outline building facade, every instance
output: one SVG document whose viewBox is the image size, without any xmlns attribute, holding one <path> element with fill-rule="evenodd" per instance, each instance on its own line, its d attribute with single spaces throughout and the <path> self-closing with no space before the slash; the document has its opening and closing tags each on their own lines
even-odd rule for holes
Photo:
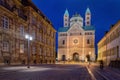
<svg viewBox="0 0 120 80">
<path fill-rule="evenodd" d="M 73 15 L 70 19 L 68 10 L 66 10 L 63 17 L 64 23 L 64 27 L 59 28 L 58 33 L 58 60 L 61 61 L 87 61 L 87 55 L 89 55 L 91 60 L 95 61 L 95 30 L 94 26 L 91 25 L 91 13 L 89 8 L 87 8 L 85 15 L 85 26 L 83 25 L 84 23 L 83 18 L 78 14 Z"/>
<path fill-rule="evenodd" d="M 105 65 L 109 65 L 109 64 L 111 61 L 120 60 L 120 22 L 119 20 L 116 24 L 111 26 L 111 28 L 99 42 L 98 45 L 98 60 L 102 60 L 107 64 Z"/>
<path fill-rule="evenodd" d="M 25 40 L 25 35 L 27 34 L 31 35 L 33 39 L 30 42 L 30 63 L 54 63 L 55 61 L 55 40 L 56 32 L 51 23 L 41 11 L 33 4 L 31 0 L 0 0 L 0 63 L 10 64 L 11 63 L 21 63 L 25 64 L 27 63 L 28 51 L 28 43 L 26 38 Z"/>
</svg>

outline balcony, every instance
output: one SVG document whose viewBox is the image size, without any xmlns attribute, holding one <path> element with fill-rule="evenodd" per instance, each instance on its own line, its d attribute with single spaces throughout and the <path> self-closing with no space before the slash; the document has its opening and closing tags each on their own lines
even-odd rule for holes
<svg viewBox="0 0 120 80">
<path fill-rule="evenodd" d="M 5 3 L 4 2 L 0 0 L 0 5 L 4 7 L 10 11 L 13 11 L 13 9 L 9 4 Z"/>
</svg>

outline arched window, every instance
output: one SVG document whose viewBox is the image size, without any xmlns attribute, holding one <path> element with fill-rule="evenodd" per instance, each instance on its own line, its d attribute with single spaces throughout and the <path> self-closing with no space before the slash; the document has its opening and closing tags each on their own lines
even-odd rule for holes
<svg viewBox="0 0 120 80">
<path fill-rule="evenodd" d="M 90 24 L 90 22 L 87 22 L 87 24 Z"/>
<path fill-rule="evenodd" d="M 67 21 L 67 19 L 64 20 Z"/>
<path fill-rule="evenodd" d="M 90 39 L 87 39 L 87 44 L 90 44 Z"/>
<path fill-rule="evenodd" d="M 90 19 L 88 16 L 87 19 Z"/>
<path fill-rule="evenodd" d="M 65 44 L 65 40 L 63 40 L 62 44 L 64 45 Z"/>
<path fill-rule="evenodd" d="M 64 55 L 62 55 L 62 61 L 65 61 L 66 60 L 66 56 Z"/>
</svg>

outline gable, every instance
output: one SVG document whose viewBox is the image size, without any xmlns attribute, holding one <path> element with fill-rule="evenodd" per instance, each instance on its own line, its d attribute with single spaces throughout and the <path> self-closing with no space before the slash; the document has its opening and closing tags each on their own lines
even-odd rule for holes
<svg viewBox="0 0 120 80">
<path fill-rule="evenodd" d="M 68 33 L 72 33 L 83 32 L 84 31 L 81 26 L 77 23 L 74 24 L 69 28 Z"/>
</svg>

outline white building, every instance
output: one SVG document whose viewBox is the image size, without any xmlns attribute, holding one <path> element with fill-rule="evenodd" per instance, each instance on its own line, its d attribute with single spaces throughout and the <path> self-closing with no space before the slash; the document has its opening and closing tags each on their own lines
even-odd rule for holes
<svg viewBox="0 0 120 80">
<path fill-rule="evenodd" d="M 71 17 L 70 19 L 68 10 L 66 10 L 63 17 L 64 23 L 64 27 L 59 28 L 58 33 L 58 60 L 63 61 L 65 60 L 70 61 L 68 60 L 77 61 L 84 61 L 86 60 L 86 56 L 89 55 L 91 60 L 95 60 L 95 44 L 94 46 L 95 42 L 95 30 L 94 26 L 91 25 L 91 13 L 89 8 L 88 7 L 85 13 L 85 25 L 84 27 L 84 22 L 82 16 L 81 18 L 80 14 L 76 14 Z"/>
<path fill-rule="evenodd" d="M 103 60 L 108 66 L 110 62 L 111 61 L 120 60 L 120 22 L 119 20 L 116 24 L 111 27 L 110 31 L 106 33 L 104 37 L 99 41 L 98 46 L 98 60 Z"/>
</svg>

